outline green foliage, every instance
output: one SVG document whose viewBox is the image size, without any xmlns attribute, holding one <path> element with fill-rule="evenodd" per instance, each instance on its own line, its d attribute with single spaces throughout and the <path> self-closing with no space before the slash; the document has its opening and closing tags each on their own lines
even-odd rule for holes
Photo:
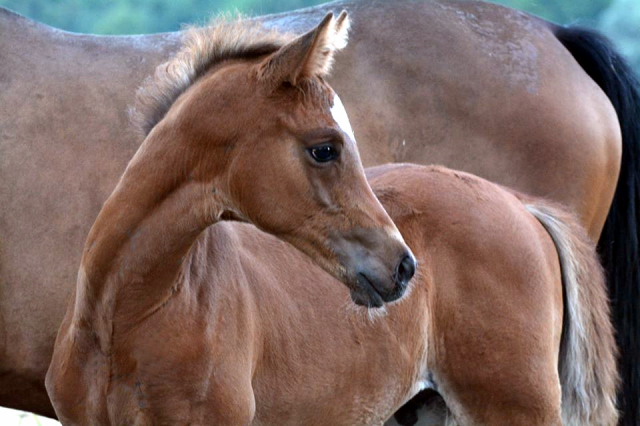
<svg viewBox="0 0 640 426">
<path fill-rule="evenodd" d="M 613 39 L 621 50 L 629 59 L 635 70 L 640 74 L 640 1 L 636 0 L 614 0 L 610 8 L 603 13 L 600 23 L 600 30 L 604 32 Z"/>
<path fill-rule="evenodd" d="M 614 0 L 539 0 L 535 1 L 529 0 L 492 0 L 493 2 L 505 5 L 510 7 L 528 12 L 559 24 L 576 23 L 584 25 L 592 26 L 596 25 L 600 15 Z"/>
</svg>

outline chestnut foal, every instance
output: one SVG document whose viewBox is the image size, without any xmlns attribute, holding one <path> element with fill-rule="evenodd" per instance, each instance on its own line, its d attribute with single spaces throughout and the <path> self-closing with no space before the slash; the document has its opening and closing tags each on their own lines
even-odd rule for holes
<svg viewBox="0 0 640 426">
<path fill-rule="evenodd" d="M 573 218 L 552 207 L 535 201 L 525 204 L 503 188 L 473 176 L 436 167 L 397 165 L 370 170 L 371 185 L 414 251 L 421 266 L 411 284 L 411 292 L 400 301 L 377 310 L 378 315 L 369 319 L 367 310 L 353 306 L 344 287 L 295 248 L 247 224 L 221 221 L 201 234 L 186 255 L 173 292 L 130 326 L 115 325 L 110 378 L 89 390 L 106 368 L 95 354 L 77 367 L 76 387 L 59 394 L 69 409 L 86 413 L 82 424 L 313 425 L 339 426 L 380 425 L 418 391 L 430 390 L 437 396 L 421 412 L 420 425 L 616 425 L 617 413 L 614 405 L 616 386 L 615 350 L 603 277 L 592 243 Z M 110 408 L 101 416 L 94 404 L 100 400 Z M 67 368 L 58 356 L 51 369 Z M 79 424 L 66 417 L 63 424 Z M 53 399 L 58 411 L 61 400 Z"/>
<path fill-rule="evenodd" d="M 87 238 L 77 280 L 75 296 L 60 328 L 45 384 L 59 419 L 65 424 L 248 424 L 255 414 L 250 375 L 254 354 L 246 350 L 245 340 L 253 331 L 242 315 L 252 313 L 251 300 L 231 300 L 211 289 L 223 299 L 208 299 L 193 292 L 190 307 L 183 305 L 170 316 L 165 316 L 178 296 L 202 278 L 212 279 L 227 271 L 240 290 L 256 280 L 248 275 L 272 274 L 272 269 L 249 266 L 245 272 L 235 269 L 234 236 L 211 239 L 207 228 L 225 217 L 249 222 L 306 253 L 319 265 L 350 288 L 354 302 L 374 307 L 401 297 L 416 268 L 414 257 L 367 183 L 343 106 L 324 78 L 329 72 L 334 52 L 345 45 L 348 20 L 344 12 L 336 19 L 329 13 L 316 29 L 294 40 L 256 25 L 240 22 L 219 23 L 213 35 L 194 31 L 184 50 L 157 75 L 141 98 L 147 108 L 141 116 L 148 134 L 98 216 Z M 218 332 L 203 346 L 193 341 L 193 332 L 223 328 L 231 340 L 217 344 Z M 205 299 L 210 306 L 196 309 L 199 315 L 215 311 L 214 317 L 203 316 L 191 323 L 188 312 Z M 229 256 L 229 263 L 209 263 L 208 255 Z M 232 358 L 235 371 L 218 369 Z M 179 333 L 164 333 L 172 325 L 180 327 Z M 204 252 L 199 250 L 204 240 L 211 243 Z M 209 310 L 218 304 L 220 300 L 226 308 Z M 194 254 L 205 263 L 192 262 Z"/>
</svg>

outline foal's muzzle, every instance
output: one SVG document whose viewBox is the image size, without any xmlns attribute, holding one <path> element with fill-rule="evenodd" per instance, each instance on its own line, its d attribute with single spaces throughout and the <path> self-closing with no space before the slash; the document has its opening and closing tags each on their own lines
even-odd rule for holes
<svg viewBox="0 0 640 426">
<path fill-rule="evenodd" d="M 370 308 L 383 306 L 383 304 L 397 300 L 403 296 L 409 283 L 415 272 L 416 268 L 416 261 L 412 254 L 409 252 L 404 254 L 393 270 L 393 275 L 379 274 L 375 272 L 380 268 L 361 268 L 356 275 L 356 281 L 355 285 L 351 290 L 351 298 L 356 304 Z M 372 259 L 368 262 L 363 262 L 362 266 L 373 263 L 376 260 Z"/>
<path fill-rule="evenodd" d="M 352 299 L 356 304 L 368 307 L 381 307 L 385 303 L 394 301 L 403 296 L 408 285 L 416 270 L 416 262 L 415 258 L 397 230 L 386 228 L 360 228 L 356 227 L 347 232 L 332 236 L 331 241 L 331 248 L 337 259 L 343 265 L 345 273 L 344 280 L 350 290 Z"/>
</svg>

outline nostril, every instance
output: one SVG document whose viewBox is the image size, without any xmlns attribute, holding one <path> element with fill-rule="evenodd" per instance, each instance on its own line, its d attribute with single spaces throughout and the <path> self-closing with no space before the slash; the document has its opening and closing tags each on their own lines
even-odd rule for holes
<svg viewBox="0 0 640 426">
<path fill-rule="evenodd" d="M 416 268 L 416 262 L 412 255 L 406 255 L 398 265 L 396 269 L 395 280 L 398 285 L 406 286 L 413 276 L 414 276 Z"/>
</svg>

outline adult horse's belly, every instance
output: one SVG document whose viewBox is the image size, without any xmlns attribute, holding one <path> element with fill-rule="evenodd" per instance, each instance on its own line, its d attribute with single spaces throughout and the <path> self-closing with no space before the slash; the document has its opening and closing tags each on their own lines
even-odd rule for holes
<svg viewBox="0 0 640 426">
<path fill-rule="evenodd" d="M 545 23 L 498 6 L 478 3 L 379 2 L 365 4 L 342 3 L 268 18 L 272 24 L 299 31 L 316 24 L 328 9 L 349 9 L 354 23 L 349 47 L 337 57 L 332 83 L 347 107 L 365 165 L 402 161 L 440 164 L 461 169 L 528 193 L 557 200 L 577 211 L 594 240 L 602 227 L 614 190 L 619 168 L 620 138 L 616 116 L 609 101 L 549 31 Z M 43 386 L 57 330 L 76 276 L 84 240 L 98 212 L 140 142 L 128 123 L 126 111 L 141 80 L 177 47 L 178 37 L 174 34 L 114 38 L 74 35 L 56 31 L 0 10 L 0 404 L 53 415 Z"/>
</svg>

